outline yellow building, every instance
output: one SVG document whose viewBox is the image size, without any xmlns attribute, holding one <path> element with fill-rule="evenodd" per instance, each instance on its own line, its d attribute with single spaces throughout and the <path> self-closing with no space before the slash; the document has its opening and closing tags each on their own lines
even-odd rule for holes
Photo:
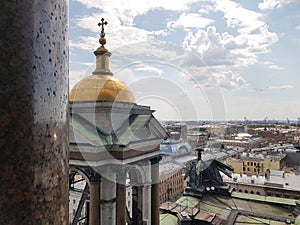
<svg viewBox="0 0 300 225">
<path fill-rule="evenodd" d="M 284 154 L 280 154 L 276 155 L 265 155 L 264 157 L 260 157 L 252 156 L 242 157 L 238 159 L 233 158 L 229 158 L 226 160 L 227 164 L 231 165 L 234 169 L 233 173 L 239 173 L 253 175 L 264 175 L 267 170 L 282 170 L 286 164 L 286 155 Z"/>
<path fill-rule="evenodd" d="M 243 173 L 243 163 L 242 159 L 231 158 L 227 158 L 229 159 L 226 159 L 226 163 L 231 166 L 232 166 L 233 170 L 233 173 Z"/>
</svg>

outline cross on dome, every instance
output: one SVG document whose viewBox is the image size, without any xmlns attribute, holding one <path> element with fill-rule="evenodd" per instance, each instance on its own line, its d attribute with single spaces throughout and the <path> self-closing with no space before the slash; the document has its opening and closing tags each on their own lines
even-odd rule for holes
<svg viewBox="0 0 300 225">
<path fill-rule="evenodd" d="M 103 48 L 106 43 L 104 28 L 105 27 L 103 26 L 108 24 L 106 20 L 105 22 L 103 17 L 101 20 L 102 21 L 98 23 L 98 26 L 101 26 L 101 30 L 99 42 L 100 43 Z"/>
</svg>

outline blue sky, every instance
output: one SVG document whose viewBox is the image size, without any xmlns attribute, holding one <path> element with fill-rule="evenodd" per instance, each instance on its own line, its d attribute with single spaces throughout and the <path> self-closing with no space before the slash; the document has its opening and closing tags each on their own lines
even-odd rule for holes
<svg viewBox="0 0 300 225">
<path fill-rule="evenodd" d="M 91 75 L 95 65 L 95 57 L 92 52 L 99 46 L 98 40 L 100 29 L 97 25 L 102 17 L 109 23 L 105 28 L 107 43 L 106 47 L 111 51 L 111 70 L 115 76 L 126 83 L 132 91 L 138 104 L 149 105 L 156 110 L 155 114 L 159 119 L 196 120 L 213 119 L 211 120 L 254 119 L 296 120 L 300 115 L 300 71 L 300 4 L 299 0 L 250 0 L 246 1 L 214 0 L 183 0 L 179 1 L 161 0 L 110 0 L 70 0 L 70 89 L 83 77 Z"/>
</svg>

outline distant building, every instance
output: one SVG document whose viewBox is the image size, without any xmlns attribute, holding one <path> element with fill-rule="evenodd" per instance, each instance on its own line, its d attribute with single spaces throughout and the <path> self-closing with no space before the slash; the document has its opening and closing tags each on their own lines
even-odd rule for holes
<svg viewBox="0 0 300 225">
<path fill-rule="evenodd" d="M 187 137 L 187 125 L 184 123 L 171 123 L 164 125 L 164 126 L 167 132 L 170 137 L 170 139 L 181 140 L 182 140 L 186 141 Z"/>
<path fill-rule="evenodd" d="M 233 134 L 242 133 L 246 131 L 246 125 L 242 124 L 231 124 L 227 123 L 225 124 L 211 125 L 205 126 L 205 128 L 206 132 L 210 134 L 223 135 L 228 135 Z"/>
<path fill-rule="evenodd" d="M 241 156 L 238 158 L 227 158 L 226 163 L 232 166 L 234 170 L 234 173 L 242 174 L 259 175 L 263 175 L 265 174 L 267 170 L 279 170 L 283 169 L 286 164 L 286 154 L 278 153 L 280 154 L 275 155 L 271 155 L 265 154 L 267 155 L 259 154 L 250 154 L 247 156 Z"/>
<path fill-rule="evenodd" d="M 82 180 L 82 176 L 76 175 L 75 179 L 77 182 L 72 185 L 71 186 L 69 192 L 69 221 L 72 222 L 76 214 L 76 211 L 78 207 L 79 203 L 80 200 L 82 196 L 82 192 L 83 192 L 85 188 L 86 182 L 83 178 Z M 80 213 L 80 217 L 83 218 L 81 217 L 87 216 L 87 210 L 88 212 L 87 205 L 85 205 Z M 80 225 L 81 225 L 80 221 L 79 224 Z M 83 224 L 84 220 L 82 223 Z"/>
<path fill-rule="evenodd" d="M 192 152 L 192 148 L 189 143 L 172 139 L 167 139 L 160 144 L 160 150 L 162 154 L 167 155 L 174 155 L 172 156 L 178 155 L 182 155 L 191 154 Z"/>
<path fill-rule="evenodd" d="M 296 143 L 300 143 L 300 136 L 299 135 L 295 135 L 294 138 L 294 142 Z"/>
<path fill-rule="evenodd" d="M 230 124 L 231 125 L 227 125 L 225 128 L 225 134 L 233 134 L 244 133 L 246 130 L 246 125 L 244 124 Z"/>
<path fill-rule="evenodd" d="M 159 182 L 160 202 L 161 203 L 172 200 L 175 200 L 182 195 L 183 192 L 185 187 L 185 182 L 183 178 L 185 170 L 185 168 L 173 162 L 167 162 L 165 163 L 161 163 L 159 168 L 160 170 Z"/>
<path fill-rule="evenodd" d="M 251 135 L 247 133 L 239 133 L 234 136 L 230 136 L 230 138 L 224 139 L 218 139 L 214 142 L 218 143 L 223 144 L 223 146 L 227 148 L 230 147 L 241 147 L 246 149 L 259 148 L 267 146 L 267 144 L 263 138 L 261 137 L 254 137 Z"/>
<path fill-rule="evenodd" d="M 191 132 L 187 134 L 187 142 L 193 147 L 191 148 L 202 147 L 206 146 L 208 139 L 208 135 L 207 133 L 199 132 Z"/>
<path fill-rule="evenodd" d="M 300 179 L 300 173 L 285 173 L 284 171 L 276 170 L 270 170 L 267 176 L 259 176 L 251 175 L 251 176 L 243 174 L 233 174 L 231 179 L 223 175 L 224 182 L 231 186 L 234 191 L 244 193 L 255 194 L 264 196 L 268 196 L 285 198 L 296 199 L 300 199 L 300 185 L 299 187 Z"/>
</svg>

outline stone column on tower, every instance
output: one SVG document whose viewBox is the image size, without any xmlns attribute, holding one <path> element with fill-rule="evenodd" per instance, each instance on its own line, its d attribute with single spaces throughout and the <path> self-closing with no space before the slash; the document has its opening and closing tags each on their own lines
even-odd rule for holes
<svg viewBox="0 0 300 225">
<path fill-rule="evenodd" d="M 152 183 L 148 182 L 144 184 L 143 191 L 143 197 L 144 195 L 143 202 L 143 217 L 144 221 L 147 221 L 147 225 L 150 225 L 151 223 L 151 184 Z"/>
<path fill-rule="evenodd" d="M 101 218 L 100 207 L 100 192 L 101 194 L 100 187 L 101 189 L 100 183 L 101 179 L 100 175 L 95 172 L 93 172 L 93 173 L 90 177 L 90 195 L 89 214 L 89 224 L 92 225 L 100 225 Z"/>
<path fill-rule="evenodd" d="M 143 223 L 143 185 L 141 184 L 136 184 L 136 185 L 132 187 L 132 213 L 133 225 L 139 225 Z"/>
<path fill-rule="evenodd" d="M 151 193 L 151 224 L 154 225 L 159 225 L 160 221 L 159 223 L 159 166 L 160 156 L 158 156 L 158 157 L 151 160 L 151 176 L 152 180 Z"/>
<path fill-rule="evenodd" d="M 1 224 L 53 224 L 68 225 L 68 220 L 68 123 L 67 117 L 68 95 L 68 0 L 41 0 L 37 1 L 27 0 L 18 1 L 0 0 L 0 72 L 1 76 L 0 87 L 0 180 L 1 185 L 0 192 L 0 218 Z"/>
<path fill-rule="evenodd" d="M 145 161 L 138 163 L 142 166 L 145 173 L 145 175 L 143 185 L 143 220 L 146 221 L 146 224 L 149 225 L 151 224 L 151 181 L 151 161 L 149 160 L 143 160 Z"/>
<path fill-rule="evenodd" d="M 122 169 L 121 169 L 117 172 L 117 176 L 116 193 L 116 225 L 122 225 L 126 224 L 126 171 L 125 171 Z"/>
<path fill-rule="evenodd" d="M 115 221 L 116 215 L 116 175 L 109 166 L 107 166 L 106 171 L 102 174 L 101 187 L 101 215 L 101 224 L 103 225 L 107 224 L 114 225 L 116 224 L 116 219 Z"/>
</svg>

